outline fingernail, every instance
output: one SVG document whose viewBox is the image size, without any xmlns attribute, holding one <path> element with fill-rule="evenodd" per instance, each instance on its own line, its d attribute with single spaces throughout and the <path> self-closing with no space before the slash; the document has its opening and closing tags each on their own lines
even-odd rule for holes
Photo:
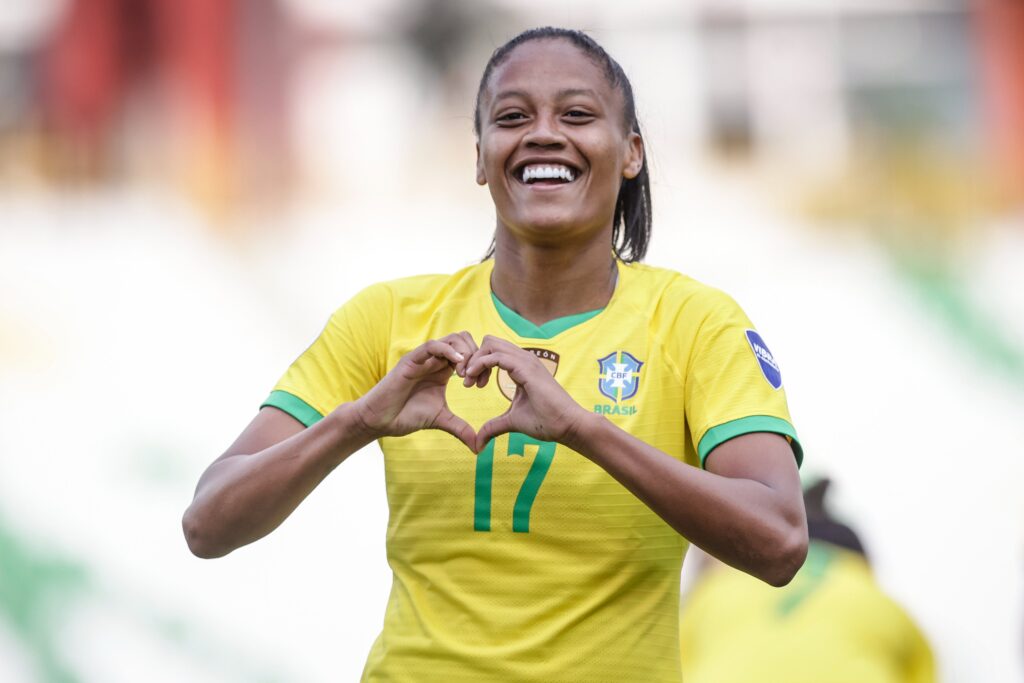
<svg viewBox="0 0 1024 683">
<path fill-rule="evenodd" d="M 458 360 L 460 361 L 464 360 L 464 357 L 462 353 L 456 352 L 456 354 L 455 354 Z"/>
</svg>

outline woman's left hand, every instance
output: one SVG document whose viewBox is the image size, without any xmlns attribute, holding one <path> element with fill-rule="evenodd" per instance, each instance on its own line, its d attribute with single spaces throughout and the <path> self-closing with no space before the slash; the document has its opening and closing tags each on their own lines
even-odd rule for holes
<svg viewBox="0 0 1024 683">
<path fill-rule="evenodd" d="M 543 441 L 551 441 L 565 444 L 575 439 L 588 413 L 562 388 L 536 356 L 508 341 L 492 336 L 485 336 L 479 348 L 467 362 L 464 377 L 464 385 L 482 387 L 488 383 L 492 369 L 497 367 L 505 370 L 517 387 L 509 410 L 487 422 L 477 431 L 475 451 L 480 452 L 493 437 L 510 432 L 519 432 Z"/>
</svg>

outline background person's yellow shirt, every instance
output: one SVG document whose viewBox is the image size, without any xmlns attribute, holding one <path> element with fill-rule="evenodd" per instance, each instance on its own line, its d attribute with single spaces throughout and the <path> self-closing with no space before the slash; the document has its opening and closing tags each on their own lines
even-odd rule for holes
<svg viewBox="0 0 1024 683">
<path fill-rule="evenodd" d="M 878 587 L 863 556 L 827 543 L 811 540 L 807 561 L 790 584 L 777 590 L 741 572 L 718 564 L 698 579 L 682 610 L 680 637 L 685 683 L 935 683 L 935 670 L 931 649 L 911 618 Z"/>
<path fill-rule="evenodd" d="M 680 567 L 688 542 L 597 465 L 560 444 L 544 443 L 520 434 L 502 435 L 477 456 L 446 432 L 421 431 L 405 437 L 382 439 L 389 507 L 387 554 L 394 578 L 382 632 L 370 652 L 363 677 L 367 681 L 474 681 L 679 682 L 678 623 Z M 448 276 L 421 276 L 370 286 L 336 311 L 319 337 L 286 372 L 266 402 L 310 425 L 340 404 L 363 396 L 404 354 L 429 339 L 466 329 L 478 342 L 489 333 L 533 350 L 578 404 L 599 413 L 642 440 L 696 467 L 715 445 L 744 432 L 770 431 L 786 435 L 800 458 L 776 364 L 744 314 L 728 296 L 669 270 L 620 263 L 616 291 L 606 308 L 534 326 L 503 305 L 490 293 L 491 260 Z M 447 392 L 450 407 L 476 428 L 507 409 L 513 385 L 499 373 L 484 389 L 464 388 L 455 376 Z"/>
</svg>

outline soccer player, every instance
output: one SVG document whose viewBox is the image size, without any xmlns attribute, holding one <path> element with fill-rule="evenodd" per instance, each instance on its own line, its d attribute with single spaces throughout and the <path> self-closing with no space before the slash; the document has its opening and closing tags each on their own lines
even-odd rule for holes
<svg viewBox="0 0 1024 683">
<path fill-rule="evenodd" d="M 387 555 L 395 577 L 381 633 L 369 654 L 364 681 L 549 681 L 679 682 L 678 613 L 681 562 L 689 542 L 775 586 L 787 583 L 804 560 L 808 538 L 798 474 L 801 450 L 790 420 L 778 365 L 746 316 L 728 296 L 678 273 L 642 265 L 651 227 L 647 166 L 630 83 L 619 65 L 592 39 L 577 31 L 545 28 L 524 32 L 496 50 L 484 70 L 476 102 L 477 182 L 488 187 L 497 213 L 493 246 L 486 260 L 451 275 L 420 276 L 370 286 L 334 312 L 317 341 L 286 371 L 252 422 L 202 476 L 183 522 L 190 548 L 201 557 L 219 557 L 272 531 L 339 464 L 370 441 L 378 439 L 384 455 L 389 508 Z"/>
<path fill-rule="evenodd" d="M 688 683 L 935 683 L 936 677 L 934 657 L 926 639 L 904 610 L 884 593 L 873 577 L 862 543 L 856 532 L 830 515 L 824 500 L 830 482 L 826 479 L 810 487 L 805 496 L 810 542 L 807 561 L 790 584 L 780 590 L 772 589 L 748 576 L 713 561 L 706 562 L 682 610 L 680 633 L 684 680 Z"/>
</svg>

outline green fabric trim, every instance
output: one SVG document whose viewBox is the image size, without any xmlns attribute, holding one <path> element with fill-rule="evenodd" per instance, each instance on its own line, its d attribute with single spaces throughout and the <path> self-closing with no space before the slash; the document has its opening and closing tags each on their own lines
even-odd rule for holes
<svg viewBox="0 0 1024 683">
<path fill-rule="evenodd" d="M 499 315 L 505 323 L 520 337 L 527 338 L 549 339 L 596 316 L 604 310 L 603 308 L 553 319 L 539 326 L 527 320 L 500 301 L 492 291 L 491 297 Z"/>
<path fill-rule="evenodd" d="M 322 414 L 304 401 L 291 393 L 281 390 L 274 390 L 260 407 L 271 406 L 279 409 L 289 414 L 307 427 L 311 426 L 323 418 Z"/>
<path fill-rule="evenodd" d="M 728 440 L 747 433 L 766 432 L 777 433 L 789 438 L 799 468 L 802 464 L 803 456 L 802 447 L 797 439 L 794 427 L 786 420 L 771 416 L 756 415 L 744 417 L 721 424 L 708 430 L 698 445 L 698 454 L 700 459 L 701 467 L 704 467 L 706 459 L 713 449 Z"/>
</svg>

